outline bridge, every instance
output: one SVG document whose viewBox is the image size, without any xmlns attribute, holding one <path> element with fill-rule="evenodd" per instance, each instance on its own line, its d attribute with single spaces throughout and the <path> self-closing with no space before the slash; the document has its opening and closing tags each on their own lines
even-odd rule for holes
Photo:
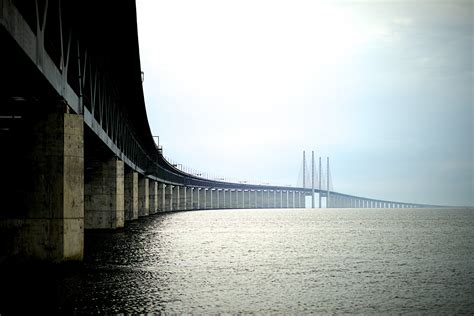
<svg viewBox="0 0 474 316">
<path fill-rule="evenodd" d="M 126 222 L 148 215 L 166 211 L 235 208 L 304 208 L 306 196 L 318 195 L 321 207 L 321 199 L 325 199 L 327 207 L 387 208 L 400 207 L 423 207 L 427 205 L 364 198 L 330 190 L 330 186 L 314 188 L 250 184 L 215 180 L 181 170 L 164 158 L 162 149 L 154 140 L 149 127 L 143 94 L 137 30 L 135 1 L 131 0 L 110 3 L 88 0 L 82 1 L 38 0 L 34 1 L 12 0 L 0 0 L 0 74 L 2 85 L 0 92 L 0 142 L 2 146 L 0 188 L 1 207 L 0 218 L 0 261 L 17 258 L 57 262 L 82 259 L 84 251 L 84 229 L 113 230 L 123 228 Z"/>
</svg>

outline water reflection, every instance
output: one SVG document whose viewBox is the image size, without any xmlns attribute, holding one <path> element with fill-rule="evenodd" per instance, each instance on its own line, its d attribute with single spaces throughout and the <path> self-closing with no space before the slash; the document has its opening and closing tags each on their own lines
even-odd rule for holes
<svg viewBox="0 0 474 316">
<path fill-rule="evenodd" d="M 84 263 L 61 271 L 51 271 L 49 276 L 40 281 L 48 281 L 47 286 L 38 285 L 35 290 L 48 293 L 51 298 L 44 305 L 54 310 L 100 313 L 129 312 L 136 313 L 164 311 L 173 313 L 270 312 L 293 313 L 336 312 L 375 313 L 430 312 L 445 313 L 474 311 L 474 267 L 474 212 L 470 210 L 333 210 L 299 210 L 232 210 L 168 213 L 132 222 L 122 232 L 106 233 L 88 232 L 85 245 L 86 255 Z"/>
</svg>

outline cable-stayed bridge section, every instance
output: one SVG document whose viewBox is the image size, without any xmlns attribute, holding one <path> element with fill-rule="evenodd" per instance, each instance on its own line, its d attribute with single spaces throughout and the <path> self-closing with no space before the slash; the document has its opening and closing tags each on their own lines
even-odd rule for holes
<svg viewBox="0 0 474 316">
<path fill-rule="evenodd" d="M 413 207 L 418 205 L 365 199 L 317 188 L 263 185 L 220 181 L 207 178 L 181 170 L 164 158 L 161 148 L 155 143 L 149 127 L 144 101 L 137 31 L 135 2 L 131 0 L 117 2 L 41 0 L 31 1 L 0 0 L 0 76 L 2 84 L 0 92 L 0 143 L 2 147 L 0 158 L 0 260 L 13 257 L 51 261 L 81 260 L 84 252 L 84 229 L 120 229 L 130 220 L 164 211 L 235 208 L 305 208 L 305 197 L 316 193 L 325 198 L 328 207 Z"/>
</svg>

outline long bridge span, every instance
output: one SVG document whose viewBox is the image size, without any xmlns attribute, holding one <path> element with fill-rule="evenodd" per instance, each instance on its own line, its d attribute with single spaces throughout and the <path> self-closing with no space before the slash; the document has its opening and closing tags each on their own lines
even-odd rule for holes
<svg viewBox="0 0 474 316">
<path fill-rule="evenodd" d="M 148 122 L 143 93 L 138 40 L 135 2 L 130 0 L 111 3 L 102 1 L 18 0 L 0 0 L 0 74 L 2 85 L 0 92 L 0 141 L 2 148 L 0 159 L 0 261 L 12 258 L 22 258 L 57 262 L 82 259 L 84 250 L 84 229 L 120 229 L 130 220 L 164 211 L 235 208 L 304 208 L 306 196 L 316 193 L 326 200 L 327 207 L 422 207 L 427 205 L 363 198 L 329 190 L 237 183 L 212 180 L 182 171 L 165 159 L 160 148 L 154 141 Z"/>
</svg>

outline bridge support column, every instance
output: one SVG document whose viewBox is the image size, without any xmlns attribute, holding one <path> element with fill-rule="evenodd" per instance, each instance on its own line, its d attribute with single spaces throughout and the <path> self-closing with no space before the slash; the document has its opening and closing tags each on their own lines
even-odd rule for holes
<svg viewBox="0 0 474 316">
<path fill-rule="evenodd" d="M 249 208 L 256 208 L 257 194 L 258 193 L 254 190 L 249 190 Z"/>
<path fill-rule="evenodd" d="M 288 207 L 290 208 L 294 208 L 294 193 L 295 192 L 291 191 L 289 192 L 288 193 Z"/>
<path fill-rule="evenodd" d="M 0 198 L 1 202 L 0 235 L 0 256 L 58 262 L 70 260 L 83 260 L 84 222 L 84 148 L 83 119 L 80 115 L 57 113 L 45 115 L 39 115 L 33 118 L 18 135 L 12 130 L 3 144 L 0 160 Z"/>
<path fill-rule="evenodd" d="M 218 190 L 216 189 L 210 189 L 209 192 L 211 197 L 210 202 L 210 209 L 218 209 L 219 207 L 219 199 Z"/>
<path fill-rule="evenodd" d="M 161 212 L 165 211 L 165 203 L 166 199 L 165 198 L 165 189 L 166 185 L 163 183 L 159 182 L 158 185 L 158 211 Z"/>
<path fill-rule="evenodd" d="M 196 187 L 194 187 L 193 194 L 193 208 L 194 210 L 198 210 L 201 209 L 201 192 L 203 189 Z"/>
<path fill-rule="evenodd" d="M 235 208 L 240 209 L 244 208 L 244 191 L 242 190 L 236 190 L 236 203 Z"/>
<path fill-rule="evenodd" d="M 234 209 L 238 208 L 238 206 L 237 201 L 238 203 L 237 191 L 232 189 L 233 190 L 229 190 L 229 197 L 230 201 L 229 208 Z"/>
<path fill-rule="evenodd" d="M 128 221 L 133 220 L 138 218 L 138 173 L 129 168 L 126 168 L 125 175 L 124 183 L 125 189 L 125 220 Z"/>
<path fill-rule="evenodd" d="M 222 204 L 225 206 L 222 208 L 226 209 L 229 208 L 230 203 L 229 203 L 230 201 L 231 191 L 227 189 L 223 190 L 223 192 L 224 202 Z"/>
<path fill-rule="evenodd" d="M 185 188 L 186 192 L 186 210 L 190 210 L 194 209 L 194 198 L 195 200 L 194 192 L 195 188 L 193 187 L 187 187 Z"/>
<path fill-rule="evenodd" d="M 174 186 L 173 189 L 173 211 L 181 210 L 180 199 L 180 192 L 181 194 L 180 186 Z"/>
<path fill-rule="evenodd" d="M 255 208 L 262 208 L 263 202 L 263 192 L 262 190 L 258 190 L 254 192 L 256 192 L 256 204 Z"/>
<path fill-rule="evenodd" d="M 197 202 L 196 209 L 202 210 L 200 209 L 205 209 L 206 205 L 206 189 L 204 188 L 197 188 L 198 191 L 197 196 Z"/>
<path fill-rule="evenodd" d="M 289 192 L 287 191 L 282 191 L 282 202 L 283 208 L 289 208 Z"/>
<path fill-rule="evenodd" d="M 212 207 L 212 189 L 208 188 L 202 189 L 204 192 L 204 203 L 202 208 L 205 209 L 211 209 Z"/>
<path fill-rule="evenodd" d="M 247 208 L 246 209 L 250 208 L 250 190 L 243 190 L 243 208 Z"/>
<path fill-rule="evenodd" d="M 165 191 L 165 211 L 173 211 L 173 186 L 169 184 L 166 184 Z"/>
<path fill-rule="evenodd" d="M 265 208 L 269 208 L 270 203 L 269 194 L 270 193 L 269 190 L 264 190 L 262 191 L 263 197 L 262 201 L 263 203 L 262 207 Z"/>
<path fill-rule="evenodd" d="M 206 209 L 207 207 L 207 191 L 209 191 L 205 188 L 200 188 L 199 191 L 198 209 Z"/>
<path fill-rule="evenodd" d="M 180 192 L 179 201 L 179 210 L 187 210 L 186 205 L 187 207 L 187 188 L 183 186 L 184 187 L 180 187 L 179 192 Z"/>
<path fill-rule="evenodd" d="M 114 229 L 124 227 L 124 162 L 115 157 L 105 160 L 89 157 L 86 160 L 87 171 L 84 177 L 84 225 L 85 229 Z"/>
<path fill-rule="evenodd" d="M 228 196 L 229 200 L 227 204 L 228 204 L 228 208 L 233 209 L 237 208 L 236 207 L 237 197 L 237 191 L 233 189 L 229 189 Z M 226 200 L 227 202 L 227 197 Z"/>
<path fill-rule="evenodd" d="M 237 196 L 237 192 L 233 189 L 229 189 L 229 199 L 228 208 L 234 209 L 236 208 Z"/>
<path fill-rule="evenodd" d="M 149 192 L 150 196 L 149 214 L 155 214 L 157 213 L 158 205 L 158 189 L 157 182 L 153 180 L 149 180 Z"/>
<path fill-rule="evenodd" d="M 140 175 L 139 176 L 138 185 L 139 207 L 139 216 L 148 216 L 149 214 L 149 179 L 144 176 Z"/>
</svg>

